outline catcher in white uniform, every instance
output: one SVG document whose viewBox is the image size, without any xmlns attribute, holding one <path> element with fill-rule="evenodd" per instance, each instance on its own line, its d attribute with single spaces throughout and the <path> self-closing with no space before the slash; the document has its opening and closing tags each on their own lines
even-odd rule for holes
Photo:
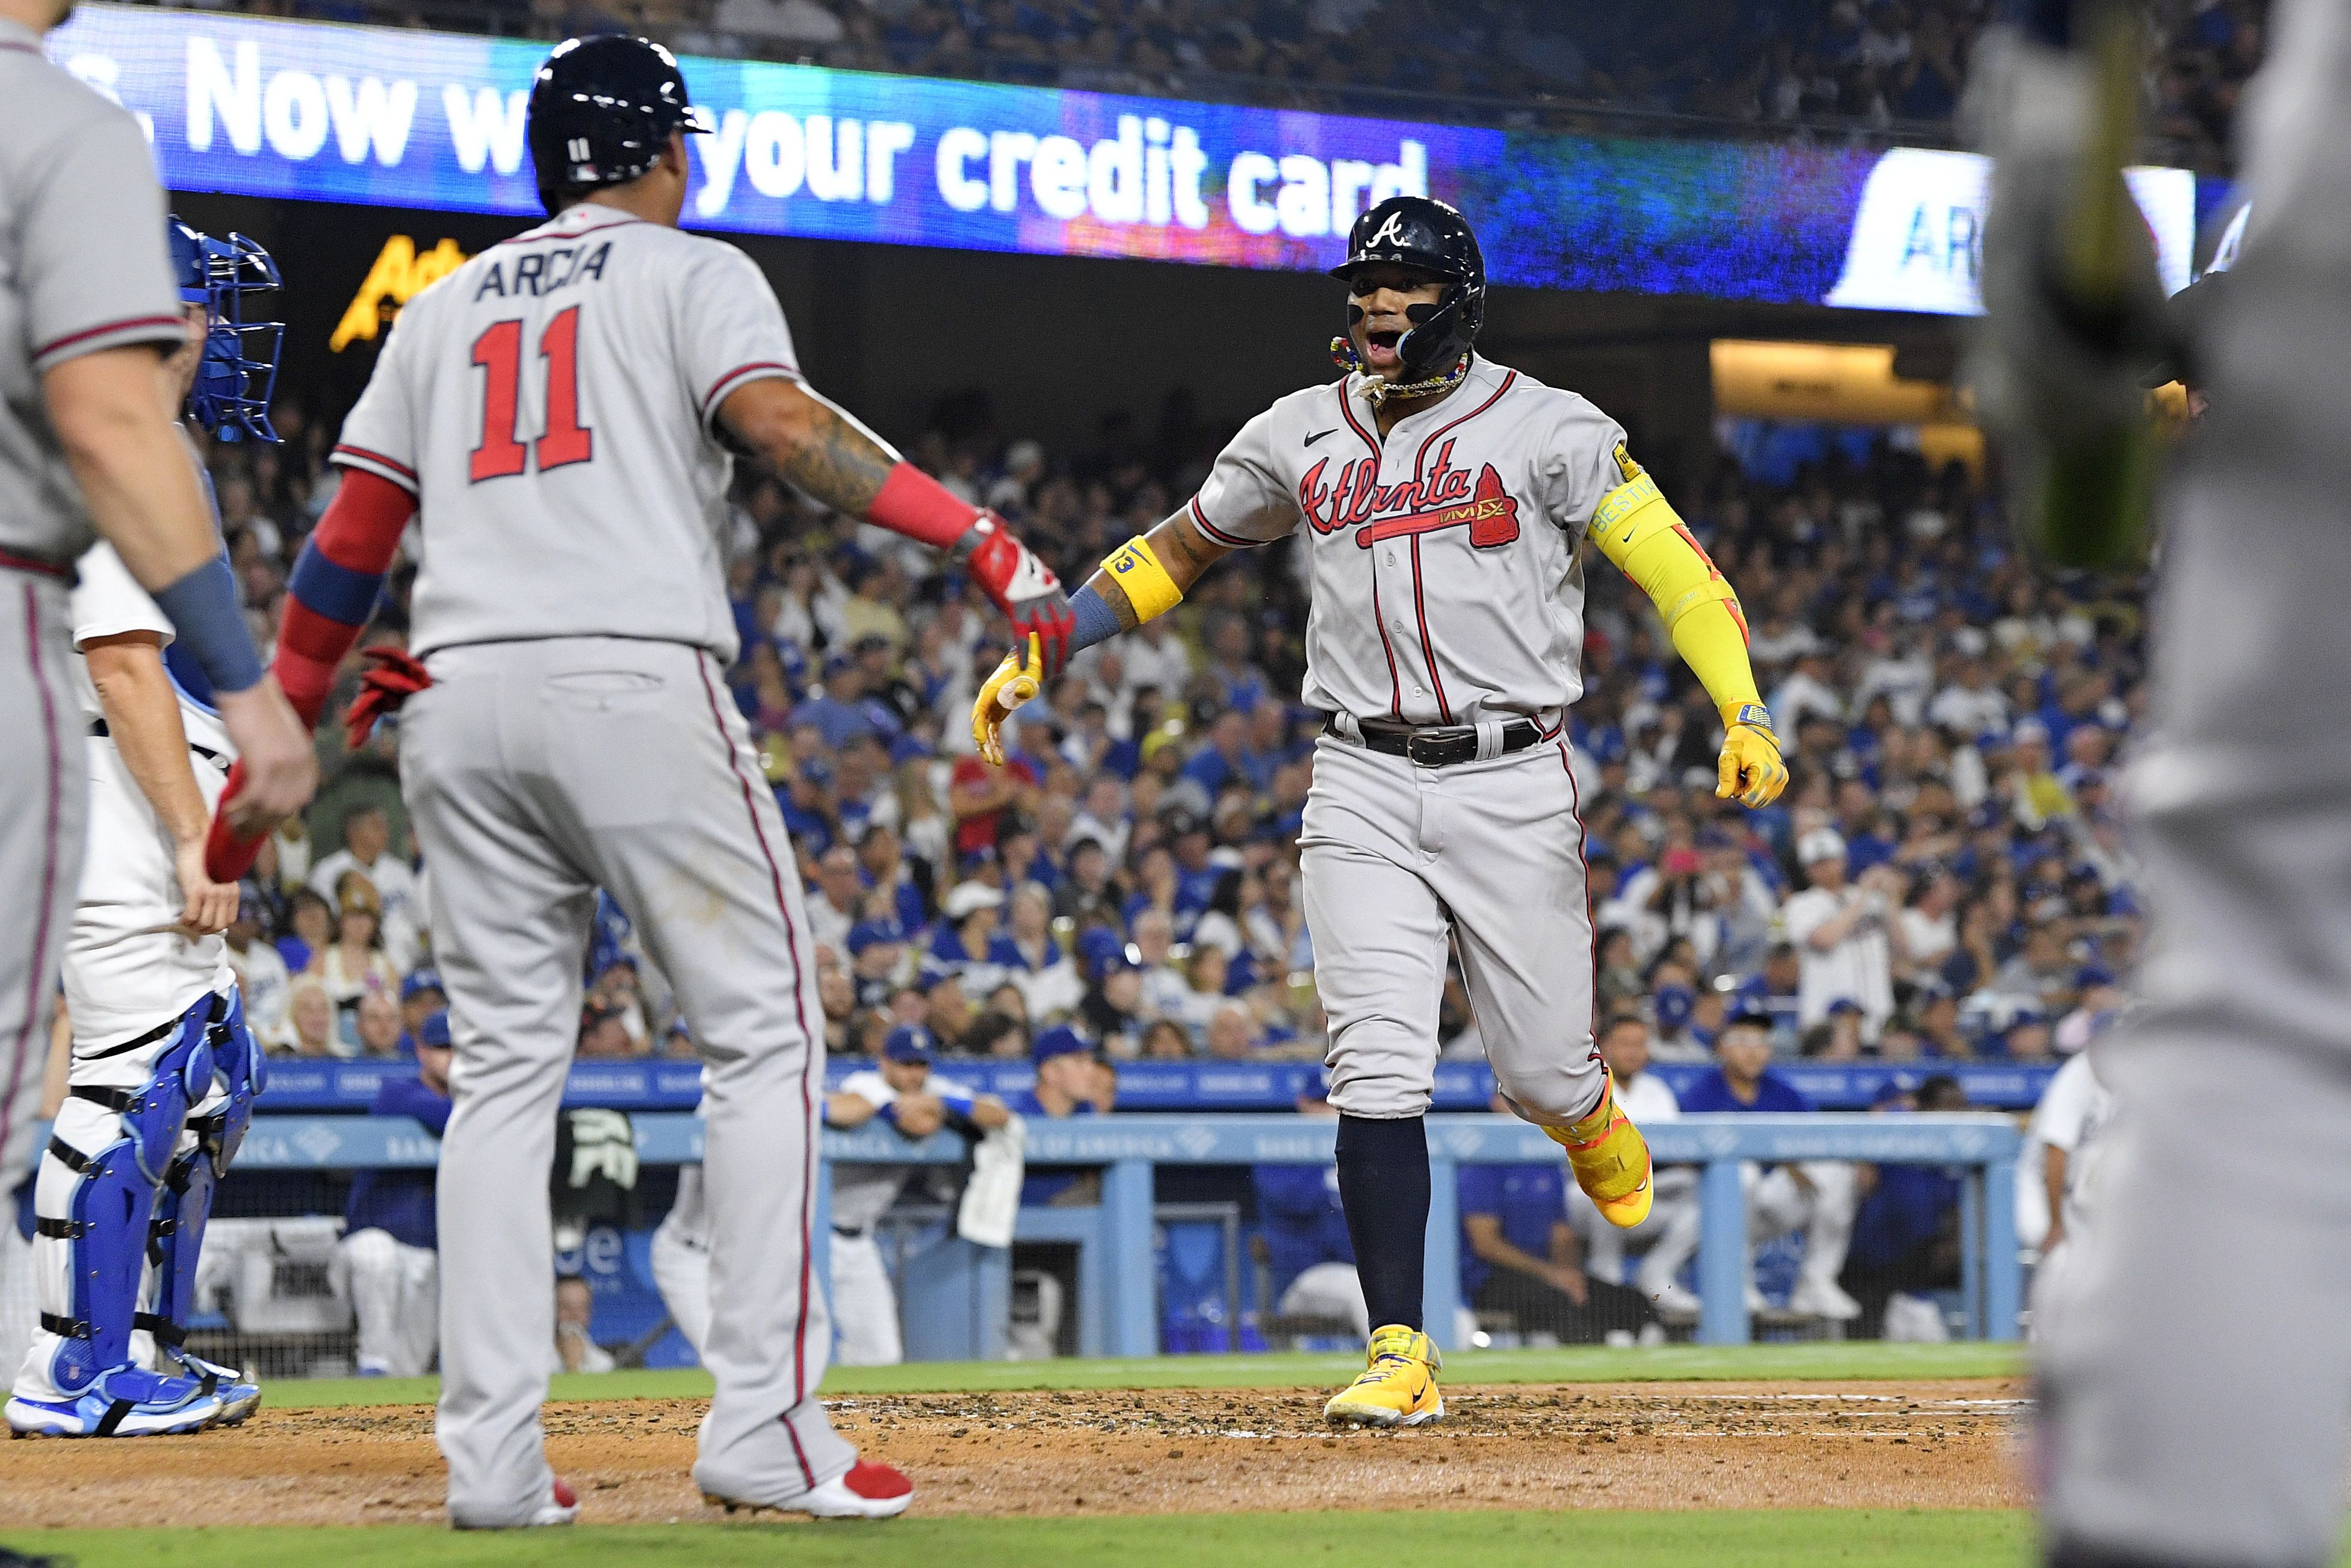
<svg viewBox="0 0 2351 1568">
<path fill-rule="evenodd" d="M 225 779 L 231 747 L 201 668 L 175 643 L 172 623 L 103 542 L 83 556 L 70 605 L 90 781 L 89 844 L 61 971 L 73 1029 L 68 1088 L 37 1181 L 34 1258 L 41 1322 L 5 1410 L 16 1433 L 76 1437 L 181 1433 L 242 1421 L 261 1400 L 254 1384 L 189 1352 L 183 1343 L 213 1191 L 241 1142 L 263 1071 L 220 935 L 236 914 L 237 886 L 213 882 L 204 868 L 204 836 Z M 175 403 L 223 440 L 277 439 L 266 419 L 279 328 L 243 320 L 245 297 L 278 286 L 271 258 L 241 235 L 215 241 L 172 219 L 170 246 L 192 338 L 160 371 Z"/>
<path fill-rule="evenodd" d="M 353 712 L 355 736 L 404 698 L 400 752 L 405 800 L 431 866 L 431 924 L 456 1052 L 438 1190 L 444 1382 L 437 1423 L 454 1523 L 469 1528 L 569 1522 L 577 1502 L 549 1469 L 538 1414 L 554 1328 L 546 1172 L 582 1000 L 581 965 L 599 886 L 618 901 L 672 983 L 704 1062 L 712 1315 L 704 1357 L 717 1383 L 694 1475 L 712 1501 L 850 1518 L 903 1512 L 912 1488 L 889 1467 L 860 1461 L 817 1399 L 831 1336 L 810 1250 L 823 1048 L 813 946 L 785 827 L 724 679 L 737 650 L 722 558 L 733 451 L 751 450 L 821 503 L 946 550 L 1058 668 L 1071 620 L 1059 580 L 1000 524 L 925 476 L 803 383 L 774 292 L 740 250 L 677 230 L 688 177 L 684 136 L 699 127 L 674 58 L 650 41 L 609 35 L 559 45 L 538 73 L 527 131 L 549 222 L 481 254 L 407 304 L 333 455 L 345 480 L 297 565 L 276 667 L 313 723 L 413 512 L 422 543 L 409 653 L 381 656 Z"/>
<path fill-rule="evenodd" d="M 1758 807 L 1777 796 L 1788 777 L 1752 677 L 1737 597 L 1627 449 L 1624 431 L 1588 402 L 1475 355 L 1486 287 L 1481 256 L 1462 214 L 1426 197 L 1382 201 L 1354 223 L 1340 277 L 1351 295 L 1341 381 L 1285 396 L 1246 425 L 1186 507 L 1113 553 L 1072 602 L 1080 648 L 1163 614 L 1215 559 L 1305 528 L 1312 600 L 1303 702 L 1327 715 L 1301 838 L 1306 910 L 1329 1026 L 1342 1196 L 1374 1328 L 1366 1373 L 1328 1406 L 1332 1420 L 1388 1427 L 1440 1417 L 1437 1350 L 1420 1329 L 1429 1176 L 1425 1133 L 1448 945 L 1457 955 L 1501 1092 L 1564 1146 L 1579 1184 L 1612 1224 L 1638 1225 L 1653 1197 L 1647 1145 L 1615 1101 L 1593 1040 L 1593 944 L 1574 783 L 1562 736 L 1565 707 L 1580 695 L 1585 537 L 1651 595 L 1678 650 L 1717 703 L 1726 731 L 1718 792 Z M 1016 651 L 985 685 L 974 710 L 974 736 L 990 760 L 1001 759 L 1000 723 L 1041 687 L 1037 659 Z"/>
</svg>

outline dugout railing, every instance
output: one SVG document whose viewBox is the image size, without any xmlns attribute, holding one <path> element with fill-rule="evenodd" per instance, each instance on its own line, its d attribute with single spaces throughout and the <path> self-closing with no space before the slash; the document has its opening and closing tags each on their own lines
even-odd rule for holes
<svg viewBox="0 0 2351 1568">
<path fill-rule="evenodd" d="M 1953 1167 L 1960 1172 L 1960 1298 L 1966 1332 L 1974 1337 L 2011 1341 L 2018 1336 L 2021 1276 L 2015 1228 L 2015 1162 L 2022 1136 L 2008 1117 L 1984 1114 L 1815 1113 L 1694 1115 L 1646 1129 L 1657 1163 L 1700 1166 L 1701 1241 L 1698 1260 L 1700 1343 L 1743 1343 L 1752 1336 L 1745 1300 L 1746 1224 L 1741 1165 L 1823 1159 Z M 1030 1121 L 1026 1151 L 1030 1166 L 1088 1166 L 1099 1172 L 1100 1202 L 1083 1207 L 1022 1209 L 1018 1239 L 1071 1244 L 1079 1249 L 1081 1349 L 1087 1354 L 1144 1357 L 1159 1351 L 1154 1260 L 1155 1173 L 1160 1166 L 1327 1164 L 1333 1159 L 1336 1121 L 1286 1114 L 1125 1114 Z M 1456 1349 L 1459 1231 L 1455 1179 L 1460 1165 L 1555 1162 L 1560 1151 L 1537 1127 L 1490 1113 L 1435 1113 L 1428 1118 L 1433 1181 L 1424 1317 L 1441 1345 Z M 431 1166 L 438 1142 L 402 1118 L 274 1115 L 256 1119 L 238 1159 L 239 1171 L 328 1170 Z M 989 1345 L 978 1325 L 1000 1318 L 1006 1260 L 998 1249 L 973 1249 L 903 1293 L 911 1343 L 963 1343 L 981 1354 Z M 946 1134 L 913 1144 L 881 1127 L 824 1134 L 828 1167 L 815 1199 L 819 1279 L 826 1276 L 831 1162 L 959 1166 L 968 1155 L 963 1139 Z M 690 1113 L 643 1113 L 632 1117 L 641 1163 L 678 1166 L 701 1158 L 703 1124 Z"/>
</svg>

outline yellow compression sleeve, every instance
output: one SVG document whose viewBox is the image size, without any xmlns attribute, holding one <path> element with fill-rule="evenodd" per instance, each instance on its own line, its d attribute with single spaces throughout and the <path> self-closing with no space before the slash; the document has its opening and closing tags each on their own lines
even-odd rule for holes
<svg viewBox="0 0 2351 1568">
<path fill-rule="evenodd" d="M 1714 700 L 1727 725 L 1737 721 L 1743 707 L 1761 703 L 1748 653 L 1748 627 L 1735 592 L 1661 494 L 1653 478 L 1619 452 L 1619 460 L 1634 476 L 1602 499 L 1588 529 L 1601 551 L 1652 598 L 1677 651 Z"/>
<path fill-rule="evenodd" d="M 1139 623 L 1149 621 L 1173 608 L 1184 595 L 1144 537 L 1138 534 L 1103 559 L 1102 566 L 1124 594 L 1136 615 Z"/>
</svg>

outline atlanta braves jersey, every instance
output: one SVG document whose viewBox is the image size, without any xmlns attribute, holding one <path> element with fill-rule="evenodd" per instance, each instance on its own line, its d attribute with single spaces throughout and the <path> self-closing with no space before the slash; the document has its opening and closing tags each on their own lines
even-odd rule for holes
<svg viewBox="0 0 2351 1568">
<path fill-rule="evenodd" d="M 799 376 L 789 329 L 767 279 L 738 248 L 583 203 L 538 228 L 487 249 L 412 299 L 401 314 L 366 390 L 344 425 L 333 461 L 380 475 L 418 497 L 422 549 L 411 644 L 419 654 L 460 644 L 590 635 L 680 643 L 733 661 L 738 642 L 723 584 L 725 497 L 733 461 L 711 423 L 727 394 L 754 379 Z"/>
<path fill-rule="evenodd" d="M 1207 537 L 1232 547 L 1266 544 L 1304 525 L 1311 591 L 1303 702 L 1319 709 L 1424 725 L 1462 725 L 1521 716 L 1548 721 L 1580 695 L 1584 585 L 1575 547 L 1603 497 L 1629 479 L 1623 429 L 1583 397 L 1476 357 L 1459 387 L 1441 402 L 1402 418 L 1383 439 L 1360 376 L 1281 397 L 1236 435 L 1189 506 L 1193 520 Z"/>
<path fill-rule="evenodd" d="M 139 343 L 172 347 L 187 335 L 171 276 L 164 234 L 165 205 L 152 151 L 132 116 L 45 59 L 39 37 L 12 21 L 0 20 L 0 94 L 10 106 L 10 134 L 0 149 L 0 551 L 37 558 L 62 570 L 93 541 L 92 525 L 46 410 L 42 377 L 76 355 Z"/>
</svg>

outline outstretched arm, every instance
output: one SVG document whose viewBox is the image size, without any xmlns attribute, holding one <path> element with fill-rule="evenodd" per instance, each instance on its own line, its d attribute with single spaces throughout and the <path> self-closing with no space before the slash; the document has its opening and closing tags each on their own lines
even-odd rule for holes
<svg viewBox="0 0 2351 1568">
<path fill-rule="evenodd" d="M 1602 498 L 1586 529 L 1601 551 L 1651 597 L 1678 653 L 1707 689 L 1725 725 L 1727 737 L 1720 761 L 1718 796 L 1739 799 L 1751 808 L 1769 804 L 1784 788 L 1788 776 L 1767 711 L 1761 704 L 1748 653 L 1748 627 L 1735 592 L 1646 473 L 1619 445 L 1615 455 L 1625 481 Z"/>
<path fill-rule="evenodd" d="M 946 551 L 965 567 L 1014 626 L 1016 643 L 1036 644 L 1047 674 L 1058 672 L 1068 656 L 1071 610 L 1058 577 L 990 512 L 970 506 L 909 463 L 847 413 L 797 380 L 772 376 L 745 382 L 725 397 L 716 419 L 740 444 L 767 458 L 793 486 L 827 506 Z"/>
<path fill-rule="evenodd" d="M 1113 551 L 1070 602 L 1074 622 L 1070 643 L 1071 654 L 1133 628 L 1171 609 L 1210 566 L 1236 548 L 1209 538 L 1195 523 L 1188 507 Z M 1038 695 L 1041 683 L 1036 649 L 1015 647 L 981 688 L 973 710 L 973 737 L 982 758 L 999 767 L 1004 760 L 999 729 L 1011 712 Z"/>
</svg>

